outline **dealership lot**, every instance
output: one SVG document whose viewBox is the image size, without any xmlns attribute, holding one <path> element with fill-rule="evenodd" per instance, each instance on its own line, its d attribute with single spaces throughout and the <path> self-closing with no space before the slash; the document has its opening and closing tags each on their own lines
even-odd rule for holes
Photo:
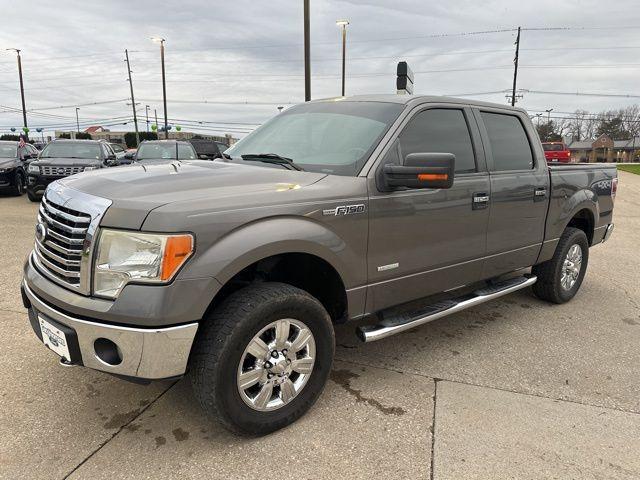
<svg viewBox="0 0 640 480">
<path fill-rule="evenodd" d="M 237 438 L 204 418 L 194 400 L 187 381 L 134 385 L 91 370 L 59 367 L 55 356 L 39 344 L 30 327 L 19 294 L 22 262 L 32 247 L 36 205 L 23 198 L 0 197 L 0 266 L 3 272 L 0 294 L 0 315 L 5 339 L 0 355 L 4 367 L 0 387 L 0 478 L 326 478 L 512 478 L 639 478 L 640 474 L 640 265 L 637 252 L 640 239 L 640 176 L 621 172 L 615 216 L 616 230 L 608 243 L 591 250 L 590 266 L 583 287 L 573 302 L 556 307 L 537 300 L 528 292 L 518 293 L 377 343 L 363 345 L 354 338 L 352 325 L 337 327 L 337 360 L 326 391 L 312 411 L 291 427 L 263 439 Z"/>
</svg>

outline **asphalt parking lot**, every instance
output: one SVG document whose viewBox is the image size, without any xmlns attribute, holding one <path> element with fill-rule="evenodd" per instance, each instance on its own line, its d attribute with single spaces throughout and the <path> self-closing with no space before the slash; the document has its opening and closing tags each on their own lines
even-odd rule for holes
<svg viewBox="0 0 640 480">
<path fill-rule="evenodd" d="M 139 386 L 85 369 L 60 367 L 53 353 L 43 347 L 32 332 L 19 295 L 22 263 L 32 246 L 36 205 L 24 198 L 0 197 L 0 282 L 0 320 L 4 336 L 0 359 L 3 366 L 0 387 L 0 478 L 92 479 L 157 478 L 309 479 L 324 478 L 426 478 L 445 479 L 558 478 L 563 479 L 640 478 L 640 190 L 640 176 L 621 172 L 615 216 L 616 229 L 609 243 L 591 249 L 590 266 L 582 289 L 571 303 L 555 307 L 536 299 L 526 290 L 377 343 L 364 345 L 356 341 L 351 324 L 337 329 L 337 360 L 327 389 L 314 409 L 295 425 L 260 440 L 235 437 L 202 416 L 186 381 Z"/>
</svg>

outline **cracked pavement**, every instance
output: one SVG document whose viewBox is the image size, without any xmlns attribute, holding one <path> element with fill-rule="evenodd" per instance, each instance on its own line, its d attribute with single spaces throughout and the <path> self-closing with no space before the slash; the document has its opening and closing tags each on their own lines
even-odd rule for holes
<svg viewBox="0 0 640 480">
<path fill-rule="evenodd" d="M 295 425 L 264 438 L 250 439 L 233 436 L 202 415 L 185 380 L 140 386 L 82 368 L 60 368 L 54 354 L 43 347 L 32 332 L 19 296 L 22 261 L 32 247 L 36 206 L 24 198 L 0 197 L 1 280 L 0 315 L 6 339 L 0 354 L 3 366 L 0 387 L 0 479 L 247 478 L 388 478 L 465 479 L 536 478 L 640 478 L 640 263 L 637 256 L 640 238 L 640 177 L 621 171 L 615 216 L 616 230 L 608 243 L 591 249 L 590 264 L 582 289 L 572 302 L 557 307 L 537 300 L 525 290 L 376 343 L 362 345 L 353 334 L 354 324 L 337 327 L 337 358 L 328 386 L 316 406 Z"/>
</svg>

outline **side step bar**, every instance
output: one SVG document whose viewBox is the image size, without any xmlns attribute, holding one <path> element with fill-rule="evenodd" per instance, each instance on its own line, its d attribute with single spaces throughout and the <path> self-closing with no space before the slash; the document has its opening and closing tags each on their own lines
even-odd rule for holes
<svg viewBox="0 0 640 480">
<path fill-rule="evenodd" d="M 357 336 L 364 342 L 372 342 L 406 331 L 429 322 L 486 302 L 530 286 L 537 282 L 537 277 L 532 275 L 514 278 L 487 286 L 462 297 L 433 304 L 423 308 L 416 312 L 411 312 L 385 318 L 378 324 L 361 326 L 356 329 Z"/>
</svg>

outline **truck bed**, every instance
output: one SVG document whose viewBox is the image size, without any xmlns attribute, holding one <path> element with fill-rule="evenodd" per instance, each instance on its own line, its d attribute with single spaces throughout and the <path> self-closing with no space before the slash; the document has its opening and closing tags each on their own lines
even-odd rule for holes
<svg viewBox="0 0 640 480">
<path fill-rule="evenodd" d="M 602 237 L 605 227 L 612 222 L 614 199 L 612 194 L 613 180 L 617 178 L 617 166 L 613 164 L 563 164 L 559 165 L 549 165 L 550 189 L 549 208 L 545 233 L 545 242 L 552 242 L 560 237 L 568 221 L 579 211 L 583 211 L 585 221 L 593 224 L 594 234 L 591 240 L 592 244 L 598 243 Z"/>
</svg>

